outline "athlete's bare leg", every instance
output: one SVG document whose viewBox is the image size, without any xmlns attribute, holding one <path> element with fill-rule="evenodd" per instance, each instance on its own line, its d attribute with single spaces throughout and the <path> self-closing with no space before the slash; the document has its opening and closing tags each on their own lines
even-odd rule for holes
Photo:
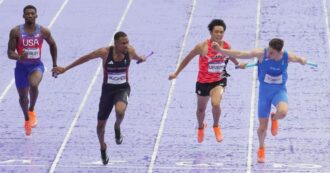
<svg viewBox="0 0 330 173">
<path fill-rule="evenodd" d="M 257 131 L 259 140 L 259 147 L 264 147 L 264 143 L 267 132 L 268 122 L 269 118 L 259 118 L 259 127 Z"/>
<path fill-rule="evenodd" d="M 29 90 L 28 86 L 27 88 L 17 88 L 17 89 L 19 96 L 19 102 L 24 115 L 25 121 L 28 121 L 29 119 L 28 110 L 29 100 L 28 96 Z"/>
<path fill-rule="evenodd" d="M 41 72 L 38 70 L 31 73 L 31 75 L 29 77 L 30 91 L 29 89 L 30 99 L 30 104 L 29 111 L 34 111 L 34 109 L 39 93 L 38 87 L 42 79 L 42 72 Z"/>
<path fill-rule="evenodd" d="M 97 133 L 100 145 L 101 150 L 105 150 L 106 149 L 106 145 L 104 141 L 105 128 L 106 126 L 107 120 L 98 120 L 97 125 Z"/>
<path fill-rule="evenodd" d="M 214 124 L 213 122 L 213 127 L 217 127 L 219 124 L 220 117 L 221 113 L 221 109 L 220 105 L 222 98 L 222 96 L 224 89 L 222 86 L 218 86 L 214 88 L 210 91 L 211 101 L 212 109 Z"/>
<path fill-rule="evenodd" d="M 276 107 L 276 112 L 274 116 L 273 117 L 274 120 L 278 119 L 282 119 L 287 115 L 288 111 L 288 104 L 285 102 L 280 102 Z"/>
<path fill-rule="evenodd" d="M 198 122 L 198 128 L 203 128 L 204 124 L 205 114 L 205 112 L 209 98 L 209 96 L 201 96 L 197 95 L 197 109 L 196 114 Z"/>
<path fill-rule="evenodd" d="M 124 118 L 126 109 L 127 108 L 127 104 L 121 101 L 120 101 L 116 103 L 115 106 L 116 117 L 116 121 L 114 125 L 115 130 L 116 129 L 120 129 L 120 126 Z"/>
</svg>

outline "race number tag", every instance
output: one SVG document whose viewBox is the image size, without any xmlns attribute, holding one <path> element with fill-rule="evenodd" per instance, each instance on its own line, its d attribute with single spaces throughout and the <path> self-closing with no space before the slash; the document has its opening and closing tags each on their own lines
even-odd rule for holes
<svg viewBox="0 0 330 173">
<path fill-rule="evenodd" d="M 27 53 L 27 58 L 30 59 L 36 59 L 40 58 L 40 53 L 39 48 L 31 48 L 27 49 L 24 49 L 24 52 Z"/>
<path fill-rule="evenodd" d="M 272 84 L 282 84 L 283 82 L 282 75 L 274 76 L 273 76 L 266 74 L 264 80 L 265 83 Z"/>
<path fill-rule="evenodd" d="M 224 62 L 209 62 L 208 65 L 208 72 L 211 73 L 220 73 L 224 70 L 225 64 Z"/>
<path fill-rule="evenodd" d="M 108 84 L 122 84 L 127 82 L 126 73 L 108 73 Z"/>
</svg>

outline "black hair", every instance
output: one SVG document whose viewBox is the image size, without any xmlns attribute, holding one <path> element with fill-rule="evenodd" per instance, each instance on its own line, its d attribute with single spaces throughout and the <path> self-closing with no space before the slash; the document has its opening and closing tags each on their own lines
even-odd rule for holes
<svg viewBox="0 0 330 173">
<path fill-rule="evenodd" d="M 37 11 L 37 10 L 35 6 L 31 5 L 28 5 L 24 7 L 23 12 L 24 14 L 27 9 L 31 9 L 35 10 L 36 13 Z"/>
<path fill-rule="evenodd" d="M 221 19 L 214 19 L 209 23 L 208 27 L 209 31 L 213 31 L 213 30 L 215 26 L 222 26 L 225 32 L 226 28 L 226 26 L 225 22 Z"/>
<path fill-rule="evenodd" d="M 116 42 L 119 38 L 123 37 L 127 37 L 127 34 L 126 33 L 122 31 L 118 31 L 116 34 L 115 32 L 114 39 Z"/>
<path fill-rule="evenodd" d="M 269 46 L 274 49 L 278 51 L 281 51 L 284 45 L 284 41 L 281 39 L 277 38 L 273 38 L 269 43 Z"/>
</svg>

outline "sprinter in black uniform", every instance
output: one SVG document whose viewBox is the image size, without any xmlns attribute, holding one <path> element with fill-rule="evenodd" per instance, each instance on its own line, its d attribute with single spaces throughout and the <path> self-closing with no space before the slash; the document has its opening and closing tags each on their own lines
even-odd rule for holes
<svg viewBox="0 0 330 173">
<path fill-rule="evenodd" d="M 61 67 L 59 66 L 53 69 L 53 73 L 61 74 L 74 67 L 81 64 L 93 59 L 100 57 L 103 61 L 104 74 L 104 78 L 102 88 L 102 92 L 99 105 L 98 117 L 97 132 L 98 137 L 100 144 L 101 152 L 101 156 L 104 166 L 108 163 L 109 159 L 106 152 L 107 146 L 104 140 L 104 136 L 106 123 L 109 116 L 114 106 L 115 107 L 116 117 L 116 121 L 114 125 L 115 135 L 115 139 L 117 144 L 121 144 L 123 139 L 121 133 L 120 129 L 120 125 L 124 117 L 128 102 L 128 98 L 130 94 L 130 86 L 128 82 L 128 72 L 131 60 L 132 59 L 140 61 L 145 61 L 144 56 L 138 56 L 135 51 L 133 47 L 129 45 L 129 41 L 127 36 L 124 32 L 120 31 L 114 35 L 114 44 L 113 46 L 101 48 L 79 58 L 75 61 L 66 67 Z"/>
</svg>

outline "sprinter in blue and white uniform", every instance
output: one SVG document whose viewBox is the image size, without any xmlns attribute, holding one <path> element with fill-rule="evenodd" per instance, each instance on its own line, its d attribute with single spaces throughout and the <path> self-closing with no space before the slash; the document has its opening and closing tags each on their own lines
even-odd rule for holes
<svg viewBox="0 0 330 173">
<path fill-rule="evenodd" d="M 259 92 L 258 109 L 259 124 L 258 133 L 259 141 L 258 158 L 258 162 L 263 163 L 265 162 L 265 150 L 264 143 L 266 135 L 269 118 L 271 116 L 271 132 L 273 136 L 277 135 L 278 129 L 278 120 L 283 118 L 287 115 L 288 111 L 288 99 L 286 87 L 286 82 L 288 78 L 287 69 L 289 62 L 296 62 L 305 65 L 307 62 L 305 58 L 298 56 L 293 53 L 283 50 L 282 49 L 284 45 L 284 40 L 277 38 L 273 38 L 269 43 L 268 48 L 259 48 L 249 51 L 240 51 L 224 49 L 222 48 L 215 42 L 212 43 L 212 47 L 218 51 L 228 55 L 235 58 L 246 59 L 250 59 L 256 57 L 258 60 L 257 67 L 258 65 Z M 276 106 L 276 112 L 271 112 L 271 105 Z"/>
</svg>

